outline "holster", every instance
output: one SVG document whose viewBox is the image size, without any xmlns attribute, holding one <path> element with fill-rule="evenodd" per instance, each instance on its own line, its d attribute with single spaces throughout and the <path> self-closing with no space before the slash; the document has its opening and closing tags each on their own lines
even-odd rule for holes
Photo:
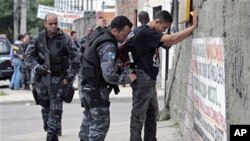
<svg viewBox="0 0 250 141">
<path fill-rule="evenodd" d="M 69 84 L 64 85 L 62 81 L 66 78 L 64 77 L 68 75 L 65 73 L 61 75 L 60 78 L 61 85 L 59 89 L 63 89 L 58 91 L 58 92 L 62 94 L 60 94 L 62 97 L 63 101 L 65 101 L 67 103 L 71 103 L 73 99 L 75 91 L 73 86 L 73 82 L 67 83 Z"/>
<path fill-rule="evenodd" d="M 110 102 L 101 98 L 101 96 L 99 90 L 92 86 L 88 84 L 85 84 L 84 88 L 83 89 L 83 93 L 90 98 L 90 101 L 88 103 L 90 107 L 108 107 L 110 106 Z"/>
<path fill-rule="evenodd" d="M 70 85 L 66 86 L 65 93 L 63 99 L 66 103 L 71 103 L 73 99 L 75 90 L 74 89 L 72 85 L 73 84 L 68 84 Z"/>
</svg>

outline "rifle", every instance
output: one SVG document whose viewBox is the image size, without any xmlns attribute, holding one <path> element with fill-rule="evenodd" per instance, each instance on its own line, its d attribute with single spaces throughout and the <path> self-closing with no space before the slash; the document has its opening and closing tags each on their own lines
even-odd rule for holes
<svg viewBox="0 0 250 141">
<path fill-rule="evenodd" d="M 51 85 L 52 81 L 51 77 L 51 73 L 47 72 L 49 73 L 46 73 L 46 79 L 47 83 L 45 84 L 47 84 L 49 96 L 52 97 L 53 94 Z M 49 49 L 47 53 L 46 52 L 44 58 L 45 56 L 45 61 L 44 61 L 46 66 L 48 67 L 48 70 L 51 70 L 50 59 L 50 52 Z"/>
<path fill-rule="evenodd" d="M 40 99 L 36 90 L 36 87 L 35 82 L 40 82 L 41 80 L 41 76 L 42 78 L 41 74 L 36 74 L 38 73 L 34 71 L 36 70 L 32 70 L 31 73 L 32 81 L 31 79 L 32 83 L 32 91 L 33 97 L 35 101 L 35 102 L 38 106 L 40 103 Z M 45 60 L 45 58 L 41 52 L 39 52 L 38 55 L 38 62 L 44 62 Z"/>
<path fill-rule="evenodd" d="M 49 47 L 48 49 L 46 45 L 46 41 L 45 37 L 46 38 L 45 34 L 41 33 L 40 32 L 38 36 L 42 42 L 43 44 L 44 42 L 44 46 L 41 46 L 43 47 L 38 49 L 40 50 L 44 53 L 42 54 L 43 53 L 38 53 L 39 57 L 39 58 L 43 59 L 45 64 L 48 68 L 46 75 L 46 79 L 44 80 L 47 82 L 43 82 L 47 85 L 49 95 L 51 98 L 53 94 L 52 91 L 52 87 L 51 85 L 52 81 L 51 77 L 51 73 L 50 69 L 51 71 L 50 58 L 50 52 Z"/>
</svg>

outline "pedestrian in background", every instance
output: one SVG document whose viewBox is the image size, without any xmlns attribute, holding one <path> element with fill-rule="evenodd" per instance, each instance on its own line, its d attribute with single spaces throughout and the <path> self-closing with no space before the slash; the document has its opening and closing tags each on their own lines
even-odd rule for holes
<svg viewBox="0 0 250 141">
<path fill-rule="evenodd" d="M 116 89 L 116 93 L 119 91 L 118 84 L 125 83 L 128 81 L 133 82 L 137 77 L 133 74 L 127 74 L 123 76 L 116 73 L 115 65 L 117 60 L 118 50 L 118 46 L 117 42 L 123 42 L 131 30 L 132 24 L 127 17 L 123 16 L 118 16 L 113 19 L 109 28 L 107 29 L 101 27 L 97 27 L 87 38 L 87 45 L 84 52 L 82 66 L 82 72 L 84 80 L 82 84 L 82 97 L 81 101 L 85 109 L 83 113 L 83 118 L 79 135 L 81 141 L 104 141 L 110 125 L 110 113 L 109 108 L 110 106 L 109 95 L 112 89 Z"/>
<path fill-rule="evenodd" d="M 61 133 L 61 121 L 63 110 L 62 108 L 63 104 L 63 98 L 66 93 L 65 86 L 72 85 L 74 78 L 76 74 L 79 70 L 79 59 L 78 55 L 77 50 L 71 38 L 58 27 L 58 18 L 56 14 L 52 13 L 48 13 L 45 17 L 44 26 L 46 28 L 33 38 L 28 46 L 26 53 L 26 60 L 29 66 L 34 69 L 36 80 L 34 81 L 37 94 L 38 95 L 39 103 L 42 107 L 42 114 L 44 129 L 47 133 L 46 141 L 58 141 L 58 137 Z"/>
<path fill-rule="evenodd" d="M 77 32 L 73 30 L 73 31 L 70 32 L 70 35 L 75 44 L 75 45 L 79 51 L 80 48 L 80 45 L 78 41 L 77 34 Z"/>
<path fill-rule="evenodd" d="M 133 53 L 135 57 L 135 63 L 137 67 L 136 75 L 137 77 L 137 81 L 131 84 L 133 96 L 133 101 L 132 106 L 130 126 L 130 141 L 142 141 L 141 132 L 144 125 L 144 141 L 156 141 L 157 120 L 158 108 L 158 104 L 156 86 L 156 78 L 158 74 L 160 62 L 159 54 L 156 50 L 156 48 L 162 47 L 166 48 L 171 45 L 179 42 L 188 37 L 197 26 L 198 25 L 197 16 L 196 12 L 192 12 L 193 19 L 192 21 L 193 25 L 182 31 L 168 35 L 161 32 L 165 32 L 167 28 L 170 28 L 172 21 L 172 16 L 165 10 L 158 12 L 152 21 L 135 29 L 134 31 L 136 35 L 135 34 L 134 45 L 135 52 Z"/>
<path fill-rule="evenodd" d="M 22 34 L 18 35 L 18 39 L 13 43 L 11 47 L 10 56 L 11 62 L 14 68 L 14 71 L 12 76 L 10 85 L 10 89 L 15 90 L 19 90 L 21 88 L 22 84 L 22 66 L 24 57 L 24 53 L 22 49 L 23 42 L 23 38 L 24 36 L 25 35 Z"/>
<path fill-rule="evenodd" d="M 25 59 L 25 52 L 27 49 L 27 47 L 30 41 L 30 37 L 28 33 L 25 33 L 23 38 L 23 42 L 22 49 L 24 56 L 24 60 L 22 66 L 22 77 L 23 75 L 22 80 L 23 88 L 26 90 L 30 90 L 30 82 L 31 68 L 28 67 L 26 62 Z"/>
<path fill-rule="evenodd" d="M 108 24 L 106 19 L 102 19 L 101 27 L 108 29 L 106 28 L 108 28 Z"/>
<path fill-rule="evenodd" d="M 93 27 L 92 26 L 88 26 L 86 29 L 86 34 L 79 40 L 80 46 L 80 50 L 81 54 L 83 54 L 86 46 L 86 37 L 93 31 Z"/>
<path fill-rule="evenodd" d="M 139 12 L 138 17 L 138 19 L 141 25 L 145 25 L 146 24 L 150 22 L 148 21 L 150 21 L 148 12 L 144 11 L 140 11 L 142 12 Z"/>
</svg>

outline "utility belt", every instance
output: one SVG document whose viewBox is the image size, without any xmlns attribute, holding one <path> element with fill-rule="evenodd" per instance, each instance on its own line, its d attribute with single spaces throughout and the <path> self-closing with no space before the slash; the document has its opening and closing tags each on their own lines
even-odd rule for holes
<svg viewBox="0 0 250 141">
<path fill-rule="evenodd" d="M 82 88 L 82 93 L 86 96 L 90 98 L 88 102 L 88 104 L 86 103 L 86 99 L 81 99 L 82 105 L 82 107 L 86 107 L 90 106 L 89 107 L 93 108 L 96 107 L 109 107 L 110 105 L 110 104 L 109 100 L 102 99 L 100 89 L 97 88 L 92 86 L 93 85 L 85 84 Z M 85 106 L 87 104 L 88 106 Z"/>
<path fill-rule="evenodd" d="M 106 82 L 102 76 L 101 72 L 98 72 L 101 70 L 97 69 L 96 69 L 92 67 L 85 67 L 87 68 L 82 68 L 82 77 L 83 75 L 82 79 L 83 79 L 81 83 L 83 85 L 88 84 L 96 88 L 101 87 L 107 87 L 111 92 L 112 90 L 113 88 L 116 95 L 117 94 L 120 92 L 118 85 L 117 87 L 117 85 L 113 85 Z"/>
<path fill-rule="evenodd" d="M 105 87 L 109 89 L 109 91 L 115 90 L 114 91 L 114 93 L 117 95 L 120 91 L 119 87 L 117 86 L 119 85 L 113 85 L 108 83 L 101 79 L 91 77 L 87 77 L 83 75 L 81 83 L 82 86 L 87 85 L 89 85 L 95 88 Z"/>
<path fill-rule="evenodd" d="M 100 88 L 107 88 L 111 93 L 112 89 L 114 89 L 116 94 L 120 93 L 119 92 L 119 87 L 116 85 L 111 85 L 106 82 L 102 76 L 101 72 L 99 72 L 100 70 L 93 67 L 84 67 L 86 68 L 82 68 L 81 72 L 82 78 L 81 82 L 82 90 L 83 95 L 89 96 L 90 98 L 89 106 L 92 107 L 108 107 L 110 106 L 110 102 L 107 100 L 102 99 L 101 95 L 100 94 Z M 82 102 L 83 107 L 86 104 L 83 99 Z"/>
<path fill-rule="evenodd" d="M 119 89 L 118 85 L 117 88 L 115 87 L 116 85 L 111 86 L 111 85 L 107 83 L 103 80 L 97 80 L 97 78 L 89 77 L 87 77 L 83 75 L 82 79 L 84 79 L 81 82 L 82 88 L 81 92 L 86 96 L 90 97 L 90 100 L 88 104 L 91 107 L 109 107 L 110 105 L 110 104 L 109 100 L 102 99 L 101 92 L 100 93 L 100 88 L 106 88 L 111 92 L 113 88 L 115 92 L 115 93 L 119 93 Z M 84 100 L 82 100 L 82 107 L 85 107 L 86 101 Z"/>
</svg>

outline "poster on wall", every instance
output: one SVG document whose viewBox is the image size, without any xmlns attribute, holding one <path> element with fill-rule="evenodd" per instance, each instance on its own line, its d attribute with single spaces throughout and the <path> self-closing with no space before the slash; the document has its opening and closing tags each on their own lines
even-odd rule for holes
<svg viewBox="0 0 250 141">
<path fill-rule="evenodd" d="M 188 94 L 187 103 L 187 112 L 185 115 L 185 125 L 187 129 L 188 127 L 192 135 L 193 140 L 198 141 L 227 141 L 226 128 L 225 89 L 225 80 L 224 57 L 224 51 L 223 42 L 222 38 L 197 38 L 192 40 L 192 56 L 190 66 L 187 94 Z"/>
</svg>

